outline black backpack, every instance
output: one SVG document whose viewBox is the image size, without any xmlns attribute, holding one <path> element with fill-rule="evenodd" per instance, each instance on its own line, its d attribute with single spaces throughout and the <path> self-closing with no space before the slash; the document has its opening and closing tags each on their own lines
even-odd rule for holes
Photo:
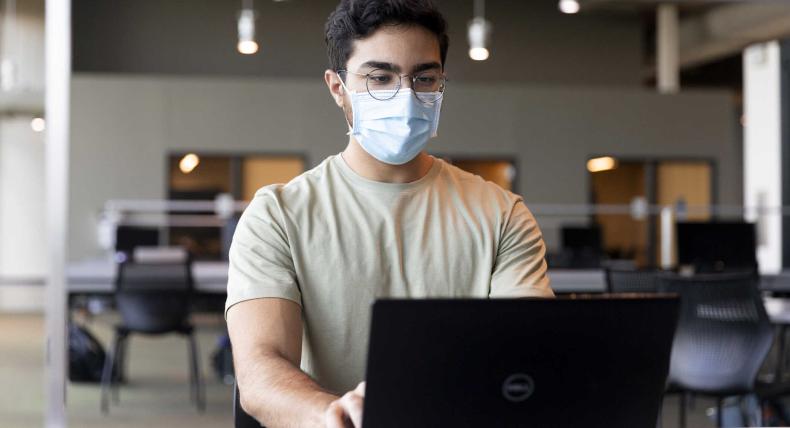
<svg viewBox="0 0 790 428">
<path fill-rule="evenodd" d="M 216 349 L 211 356 L 212 366 L 219 380 L 228 385 L 233 385 L 235 381 L 231 344 L 228 334 L 227 333 L 218 337 Z"/>
<path fill-rule="evenodd" d="M 100 342 L 85 328 L 74 323 L 69 323 L 68 330 L 69 370 L 69 380 L 73 382 L 80 382 L 97 383 L 101 381 L 102 373 L 106 357 L 106 354 Z"/>
</svg>

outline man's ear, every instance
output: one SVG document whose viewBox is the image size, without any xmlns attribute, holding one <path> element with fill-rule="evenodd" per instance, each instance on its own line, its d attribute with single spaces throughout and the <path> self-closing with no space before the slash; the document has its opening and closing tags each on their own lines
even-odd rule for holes
<svg viewBox="0 0 790 428">
<path fill-rule="evenodd" d="M 345 90 L 340 80 L 339 75 L 335 71 L 327 69 L 324 75 L 325 81 L 327 85 L 331 95 L 335 101 L 337 106 L 343 108 L 344 102 Z"/>
</svg>

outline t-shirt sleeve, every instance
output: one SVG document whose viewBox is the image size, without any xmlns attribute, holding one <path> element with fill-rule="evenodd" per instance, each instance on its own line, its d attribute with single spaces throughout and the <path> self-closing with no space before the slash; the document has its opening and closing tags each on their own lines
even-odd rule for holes
<svg viewBox="0 0 790 428">
<path fill-rule="evenodd" d="M 547 265 L 545 259 L 546 250 L 541 231 L 535 219 L 522 200 L 518 199 L 514 204 L 510 213 L 507 217 L 499 244 L 491 282 L 490 297 L 554 297 L 547 272 Z"/>
<path fill-rule="evenodd" d="M 301 297 L 287 235 L 283 222 L 282 211 L 276 196 L 276 189 L 259 191 L 241 216 L 235 231 L 229 253 L 229 266 L 225 315 L 231 306 L 243 301 L 261 298 L 280 298 L 293 301 L 301 305 Z"/>
</svg>

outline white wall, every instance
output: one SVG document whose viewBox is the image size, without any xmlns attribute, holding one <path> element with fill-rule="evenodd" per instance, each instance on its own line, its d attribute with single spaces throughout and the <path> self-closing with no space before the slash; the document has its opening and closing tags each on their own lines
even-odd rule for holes
<svg viewBox="0 0 790 428">
<path fill-rule="evenodd" d="M 30 118 L 21 117 L 0 121 L 0 237 L 0 271 L 3 275 L 21 277 L 43 277 L 46 270 L 42 264 L 45 240 L 43 228 L 45 214 L 44 199 L 44 141 L 43 134 L 33 132 L 30 127 Z"/>
<path fill-rule="evenodd" d="M 311 166 L 344 148 L 346 125 L 330 98 L 319 75 L 313 79 L 246 79 L 103 75 L 76 73 L 72 86 L 72 150 L 70 226 L 70 259 L 100 255 L 96 234 L 97 213 L 108 198 L 163 198 L 166 190 L 166 155 L 171 151 L 305 153 Z M 518 189 L 529 203 L 588 203 L 588 180 L 585 164 L 588 156 L 603 153 L 624 156 L 700 156 L 717 161 L 719 202 L 738 204 L 742 197 L 740 153 L 731 98 L 726 92 L 688 92 L 669 96 L 638 89 L 539 87 L 513 84 L 475 85 L 453 84 L 447 91 L 438 138 L 429 145 L 429 151 L 449 155 L 496 155 L 516 157 L 519 169 Z M 539 219 L 551 244 L 555 233 L 552 219 Z"/>
<path fill-rule="evenodd" d="M 27 115 L 0 116 L 0 277 L 3 283 L 0 287 L 0 311 L 18 311 L 41 310 L 44 287 L 17 284 L 13 280 L 43 279 L 47 271 L 46 260 L 44 174 L 44 135 L 33 132 L 30 126 L 31 116 Z M 40 0 L 17 1 L 17 20 L 15 33 L 10 35 L 5 27 L 0 38 L 0 50 L 3 56 L 10 56 L 16 64 L 16 81 L 15 90 L 42 91 L 44 86 L 44 2 Z"/>
<path fill-rule="evenodd" d="M 44 231 L 45 215 L 44 196 L 44 141 L 43 134 L 34 133 L 30 127 L 30 119 L 26 117 L 0 119 L 0 278 L 5 278 L 0 288 L 0 311 L 24 311 L 40 309 L 43 301 L 43 287 L 15 284 L 13 280 L 43 279 L 47 271 L 46 260 L 46 237 Z"/>
<path fill-rule="evenodd" d="M 746 120 L 744 131 L 744 205 L 752 207 L 776 208 L 782 206 L 781 135 L 781 86 L 780 71 L 781 67 L 780 48 L 778 42 L 770 42 L 751 46 L 744 51 L 743 61 L 744 67 L 744 112 Z M 782 269 L 782 217 L 776 213 L 751 213 L 749 220 L 758 222 L 758 262 L 762 273 L 779 273 Z"/>
<path fill-rule="evenodd" d="M 6 2 L 0 2 L 0 57 L 11 57 L 16 65 L 16 82 L 18 88 L 33 90 L 42 90 L 44 86 L 44 4 L 43 0 L 24 0 L 17 1 L 16 28 L 12 35 L 4 25 L 3 7 Z"/>
</svg>

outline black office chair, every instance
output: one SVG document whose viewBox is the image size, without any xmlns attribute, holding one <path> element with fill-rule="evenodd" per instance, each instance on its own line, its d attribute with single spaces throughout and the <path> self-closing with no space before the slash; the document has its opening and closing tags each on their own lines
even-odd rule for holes
<svg viewBox="0 0 790 428">
<path fill-rule="evenodd" d="M 655 293 L 658 289 L 658 278 L 660 271 L 653 269 L 628 270 L 614 269 L 606 269 L 607 292 L 612 293 Z"/>
<path fill-rule="evenodd" d="M 233 401 L 234 407 L 233 411 L 234 423 L 234 428 L 264 428 L 260 424 L 241 407 L 239 390 L 237 385 L 234 381 L 234 390 Z"/>
<path fill-rule="evenodd" d="M 668 393 L 680 393 L 680 426 L 685 427 L 686 394 L 690 393 L 713 397 L 717 399 L 717 427 L 722 425 L 722 400 L 729 396 L 742 396 L 755 392 L 757 374 L 769 351 L 773 340 L 773 331 L 757 286 L 757 277 L 752 274 L 723 274 L 690 277 L 670 276 L 660 276 L 658 291 L 676 293 L 681 296 L 681 313 L 673 344 L 668 382 Z"/>
<path fill-rule="evenodd" d="M 123 374 L 127 344 L 132 334 L 157 335 L 176 333 L 184 336 L 188 339 L 190 374 L 190 397 L 201 413 L 205 407 L 203 386 L 200 374 L 197 345 L 193 334 L 194 328 L 189 322 L 190 302 L 193 285 L 191 270 L 191 261 L 185 250 L 181 260 L 149 261 L 124 261 L 119 264 L 116 280 L 115 301 L 122 320 L 116 327 L 111 350 L 106 358 L 102 377 L 101 411 L 106 414 L 109 410 L 109 395 L 112 391 L 114 401 L 118 402 L 118 383 Z M 121 376 L 111 376 L 115 369 Z"/>
</svg>

